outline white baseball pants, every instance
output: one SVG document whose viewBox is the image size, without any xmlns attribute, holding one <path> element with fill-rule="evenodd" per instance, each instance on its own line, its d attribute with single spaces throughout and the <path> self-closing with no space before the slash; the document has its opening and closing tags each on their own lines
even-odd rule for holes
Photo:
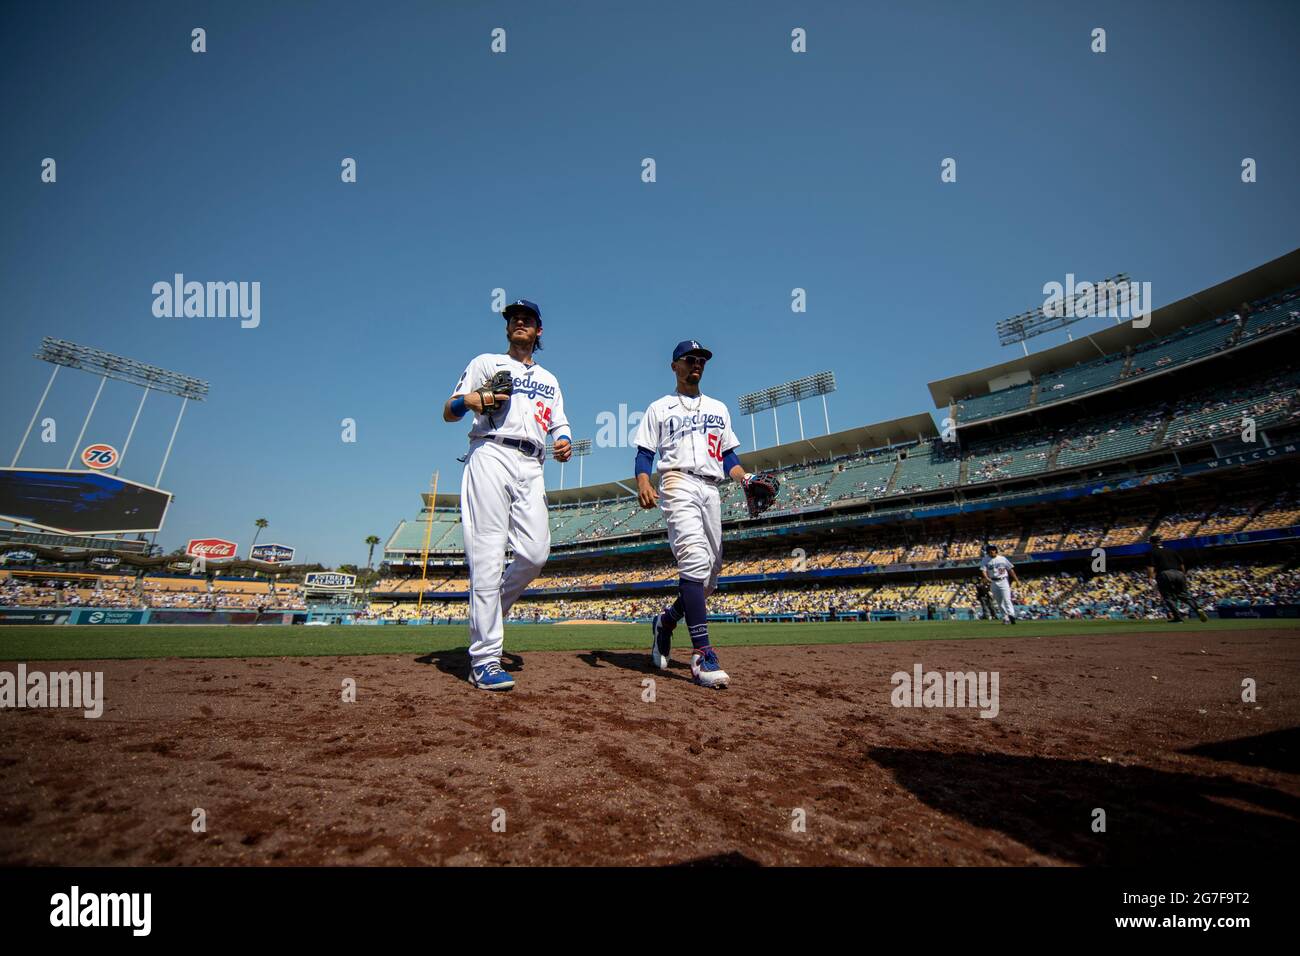
<svg viewBox="0 0 1300 956">
<path fill-rule="evenodd" d="M 473 667 L 499 660 L 503 649 L 503 618 L 538 574 L 549 556 L 550 536 L 542 463 L 517 449 L 486 440 L 473 441 L 466 459 L 461 488 L 461 515 L 470 582 L 470 656 Z M 514 551 L 514 561 L 505 569 L 505 552 L 507 545 Z"/>
<path fill-rule="evenodd" d="M 706 596 L 715 590 L 722 565 L 722 535 L 719 491 L 715 485 L 684 472 L 663 472 L 659 486 L 659 506 L 664 515 L 668 530 L 668 541 L 681 576 L 691 580 L 704 582 Z"/>
<path fill-rule="evenodd" d="M 1009 580 L 993 580 L 991 584 L 991 595 L 994 607 L 1003 619 L 1015 618 L 1015 613 Z"/>
</svg>

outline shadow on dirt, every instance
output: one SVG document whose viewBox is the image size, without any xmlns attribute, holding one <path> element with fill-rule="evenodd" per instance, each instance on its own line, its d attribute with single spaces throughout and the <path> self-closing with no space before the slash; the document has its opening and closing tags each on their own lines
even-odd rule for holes
<svg viewBox="0 0 1300 956">
<path fill-rule="evenodd" d="M 435 651 L 415 659 L 416 663 L 435 666 L 439 671 L 462 680 L 467 680 L 469 668 L 468 645 L 454 649 Z M 501 665 L 505 671 L 513 673 L 522 670 L 524 666 L 524 659 L 519 655 L 507 652 L 502 654 Z"/>
<path fill-rule="evenodd" d="M 1290 728 L 1254 736 L 1198 745 L 1180 752 L 1250 766 L 1256 766 L 1291 774 L 1300 774 L 1300 728 Z"/>
<path fill-rule="evenodd" d="M 648 674 L 658 677 L 692 680 L 689 666 L 683 662 L 670 658 L 670 670 L 666 672 L 653 667 L 648 650 L 631 652 L 623 651 L 595 650 L 577 654 L 578 659 L 592 667 L 612 666 L 635 672 Z"/>
<path fill-rule="evenodd" d="M 1041 853 L 1068 862 L 1089 865 L 1131 865 L 1154 862 L 1173 863 L 1292 861 L 1300 847 L 1300 799 L 1270 788 L 1231 779 L 1088 761 L 983 753 L 956 753 L 894 748 L 871 748 L 866 754 L 930 807 L 981 828 L 995 830 Z M 1093 832 L 1096 808 L 1105 810 L 1106 832 Z"/>
</svg>

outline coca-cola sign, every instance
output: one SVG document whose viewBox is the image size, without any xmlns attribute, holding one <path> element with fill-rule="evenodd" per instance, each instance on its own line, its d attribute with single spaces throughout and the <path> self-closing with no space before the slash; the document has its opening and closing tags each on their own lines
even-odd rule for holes
<svg viewBox="0 0 1300 956">
<path fill-rule="evenodd" d="M 213 538 L 209 539 L 193 539 L 188 542 L 185 553 L 194 557 L 199 557 L 209 560 L 232 558 L 237 554 L 238 547 L 236 543 L 222 539 Z"/>
</svg>

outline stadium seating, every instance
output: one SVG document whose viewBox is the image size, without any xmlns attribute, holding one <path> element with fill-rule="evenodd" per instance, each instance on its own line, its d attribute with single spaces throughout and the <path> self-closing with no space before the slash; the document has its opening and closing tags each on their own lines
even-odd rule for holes
<svg viewBox="0 0 1300 956">
<path fill-rule="evenodd" d="M 972 446 L 965 458 L 965 484 L 974 484 L 1033 474 L 1045 471 L 1054 442 L 1031 435 L 1014 440 L 1002 440 L 995 442 L 986 442 Z"/>
<path fill-rule="evenodd" d="M 1077 365 L 1071 368 L 1041 376 L 1038 383 L 1037 407 L 1065 400 L 1080 394 L 1109 386 L 1119 380 L 1127 359 L 1121 354 Z"/>
<path fill-rule="evenodd" d="M 1300 526 L 1300 494 L 1293 489 L 1280 494 L 1270 503 L 1262 507 L 1257 514 L 1248 521 L 1242 530 L 1250 531 Z"/>
<path fill-rule="evenodd" d="M 960 468 L 960 456 L 955 444 L 938 441 L 921 442 L 906 450 L 893 477 L 893 494 L 909 494 L 957 486 Z"/>
<path fill-rule="evenodd" d="M 1150 509 L 1122 514 L 1116 517 L 1101 539 L 1100 546 L 1106 548 L 1136 543 L 1144 539 L 1155 517 L 1154 509 Z"/>
<path fill-rule="evenodd" d="M 1141 408 L 1128 412 L 1092 415 L 1049 432 L 1033 429 L 968 443 L 928 441 L 784 469 L 782 494 L 768 517 L 944 490 L 1045 475 L 1217 439 L 1240 439 L 1242 416 L 1253 417 L 1257 430 L 1300 422 L 1300 366 L 1241 380 L 1213 382 L 1180 397 L 1168 407 Z M 656 508 L 642 509 L 631 495 L 617 499 L 552 507 L 549 515 L 553 549 L 664 531 L 662 513 Z M 430 538 L 431 553 L 461 555 L 465 545 L 457 509 L 436 511 Z M 1067 547 L 1097 546 L 1109 526 L 1090 530 L 1071 528 L 1050 529 L 1056 545 L 1037 540 L 1031 550 Z M 401 522 L 387 550 L 419 555 L 428 523 L 420 519 Z M 724 523 L 748 519 L 743 493 L 737 484 L 729 481 L 719 489 Z M 1226 326 L 1210 324 L 1182 342 L 1189 350 L 1215 327 L 1224 335 Z M 950 556 L 966 556 L 981 543 L 955 539 Z"/>
<path fill-rule="evenodd" d="M 1293 370 L 1262 382 L 1222 387 L 1215 392 L 1200 392 L 1181 401 L 1175 408 L 1166 433 L 1166 441 L 1175 447 L 1209 439 L 1239 436 L 1244 429 L 1243 418 L 1248 416 L 1254 420 L 1256 430 L 1284 420 L 1294 420 L 1297 412 L 1297 387 L 1300 383 L 1300 370 Z"/>
<path fill-rule="evenodd" d="M 1094 418 L 1070 429 L 1060 439 L 1055 460 L 1057 468 L 1070 468 L 1091 464 L 1105 460 L 1126 457 L 1149 450 L 1162 422 L 1160 414 L 1145 411 L 1118 418 Z"/>
<path fill-rule="evenodd" d="M 766 617 L 858 612 L 913 612 L 924 617 L 932 606 L 938 612 L 975 613 L 978 607 L 972 579 L 948 580 L 917 584 L 897 584 L 720 590 L 710 598 L 710 614 Z M 1163 607 L 1142 570 L 1113 570 L 1093 576 L 1061 571 L 1035 574 L 1022 571 L 1013 593 L 1020 616 L 1163 618 Z M 1300 603 L 1300 569 L 1275 562 L 1222 561 L 1191 568 L 1188 576 L 1192 593 L 1207 606 L 1242 604 Z M 671 599 L 664 595 L 578 595 L 562 598 L 525 596 L 512 610 L 510 621 L 602 620 L 647 620 Z M 464 620 L 467 608 L 462 598 L 439 604 L 425 612 L 441 619 Z M 393 619 L 410 619 L 413 605 L 395 606 L 376 602 L 371 611 Z"/>
<path fill-rule="evenodd" d="M 858 461 L 843 463 L 838 470 L 832 474 L 822 492 L 822 500 L 829 504 L 851 499 L 871 499 L 883 497 L 887 492 L 891 478 L 898 466 L 897 455 L 889 454 L 882 456 L 865 458 Z"/>
<path fill-rule="evenodd" d="M 1221 351 L 1228 346 L 1232 330 L 1232 323 L 1212 320 L 1189 328 L 1180 332 L 1134 349 L 1127 378 L 1134 377 L 1151 372 L 1160 371 Z"/>
<path fill-rule="evenodd" d="M 1168 335 L 1133 348 L 1130 354 L 1120 353 L 1100 357 L 1069 368 L 1044 373 L 1034 382 L 986 394 L 962 398 L 956 404 L 956 420 L 964 424 L 990 419 L 1029 407 L 1043 407 L 1071 399 L 1124 381 L 1159 372 L 1222 352 L 1262 335 L 1274 334 L 1300 325 L 1300 303 L 1295 288 L 1253 305 L 1239 331 L 1234 314 L 1227 314 L 1186 327 Z"/>
</svg>

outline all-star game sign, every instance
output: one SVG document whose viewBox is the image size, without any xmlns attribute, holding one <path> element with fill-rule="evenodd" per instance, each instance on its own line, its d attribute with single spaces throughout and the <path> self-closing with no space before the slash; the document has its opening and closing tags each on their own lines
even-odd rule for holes
<svg viewBox="0 0 1300 956">
<path fill-rule="evenodd" d="M 103 443 L 97 443 L 87 446 L 81 453 L 81 461 L 88 468 L 95 470 L 106 470 L 116 465 L 119 459 L 119 454 L 116 448 L 111 445 Z"/>
<path fill-rule="evenodd" d="M 291 547 L 276 543 L 269 543 L 256 546 L 252 548 L 249 555 L 252 560 L 257 560 L 275 564 L 292 562 L 296 550 Z"/>
</svg>

